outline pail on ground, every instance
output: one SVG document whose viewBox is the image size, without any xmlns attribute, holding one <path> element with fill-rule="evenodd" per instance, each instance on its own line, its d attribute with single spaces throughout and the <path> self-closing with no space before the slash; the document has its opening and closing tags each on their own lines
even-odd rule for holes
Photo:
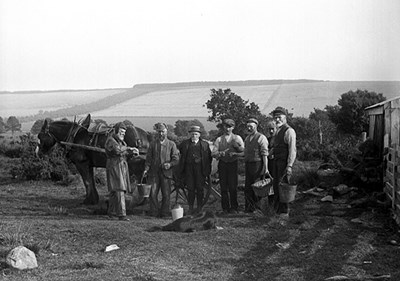
<svg viewBox="0 0 400 281">
<path fill-rule="evenodd" d="M 149 184 L 139 184 L 137 185 L 138 189 L 139 195 L 145 198 L 149 197 L 151 189 L 151 185 Z"/>
<path fill-rule="evenodd" d="M 294 201 L 295 198 L 297 185 L 291 185 L 287 183 L 282 183 L 282 181 L 279 185 L 279 194 L 280 202 L 285 203 L 289 203 L 293 201 Z"/>
<path fill-rule="evenodd" d="M 171 210 L 173 222 L 174 221 L 178 219 L 183 217 L 183 208 L 179 205 L 175 207 Z"/>
</svg>

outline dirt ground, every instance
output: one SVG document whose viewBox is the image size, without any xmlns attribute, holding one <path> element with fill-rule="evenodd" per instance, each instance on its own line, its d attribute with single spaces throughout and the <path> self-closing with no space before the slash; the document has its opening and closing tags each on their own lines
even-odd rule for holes
<svg viewBox="0 0 400 281">
<path fill-rule="evenodd" d="M 84 196 L 83 184 L 79 181 L 71 187 L 60 186 L 50 182 L 15 182 L 8 180 L 0 184 L 0 280 L 293 280 L 400 280 L 400 238 L 397 227 L 390 218 L 390 212 L 368 197 L 355 194 L 334 198 L 333 203 L 321 202 L 322 195 L 303 194 L 299 189 L 291 208 L 291 216 L 286 226 L 280 225 L 273 216 L 263 216 L 258 213 L 252 214 L 218 215 L 218 229 L 191 233 L 159 232 L 147 232 L 151 227 L 166 225 L 172 218 L 153 218 L 145 215 L 139 210 L 129 211 L 129 222 L 112 221 L 99 212 L 99 206 L 89 207 L 81 204 Z M 34 270 L 16 271 L 6 267 L 5 258 L 9 250 L 20 243 L 36 252 L 39 266 Z M 220 211 L 220 201 L 214 199 L 205 207 L 216 212 Z M 115 243 L 121 249 L 104 253 L 104 247 Z M 102 197 L 107 193 L 103 185 L 99 190 Z M 243 195 L 240 191 L 240 203 L 243 204 Z"/>
</svg>

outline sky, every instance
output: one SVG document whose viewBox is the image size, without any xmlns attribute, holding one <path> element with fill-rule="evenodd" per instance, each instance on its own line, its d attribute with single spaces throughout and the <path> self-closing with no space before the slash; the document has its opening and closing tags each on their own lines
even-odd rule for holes
<svg viewBox="0 0 400 281">
<path fill-rule="evenodd" d="M 266 79 L 311 79 L 341 81 L 400 81 L 400 1 L 396 0 L 253 0 L 197 0 L 111 0 L 0 0 L 0 91 L 124 88 L 143 83 L 166 83 L 200 81 L 224 81 Z"/>
</svg>

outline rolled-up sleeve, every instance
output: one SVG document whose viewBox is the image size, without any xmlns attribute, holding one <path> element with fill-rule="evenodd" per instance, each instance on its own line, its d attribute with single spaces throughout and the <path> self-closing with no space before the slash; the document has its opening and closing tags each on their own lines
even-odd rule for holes
<svg viewBox="0 0 400 281">
<path fill-rule="evenodd" d="M 268 151 L 268 142 L 267 138 L 263 135 L 262 134 L 258 140 L 258 141 L 260 148 L 260 154 L 263 156 L 268 156 L 269 152 Z"/>
<path fill-rule="evenodd" d="M 284 138 L 285 143 L 289 144 L 288 145 L 288 159 L 287 164 L 288 166 L 292 166 L 296 158 L 297 151 L 296 144 L 296 134 L 293 128 L 289 128 L 285 133 Z"/>
<path fill-rule="evenodd" d="M 213 146 L 212 151 L 211 153 L 212 157 L 218 157 L 219 151 L 219 146 L 221 139 L 221 137 L 218 137 L 214 143 Z"/>
</svg>

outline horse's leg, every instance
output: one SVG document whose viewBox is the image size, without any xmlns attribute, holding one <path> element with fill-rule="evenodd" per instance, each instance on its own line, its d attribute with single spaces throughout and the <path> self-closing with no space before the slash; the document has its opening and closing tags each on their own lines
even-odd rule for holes
<svg viewBox="0 0 400 281">
<path fill-rule="evenodd" d="M 99 196 L 97 190 L 95 186 L 94 174 L 93 167 L 90 166 L 88 162 L 82 162 L 78 164 L 76 164 L 77 169 L 79 172 L 82 178 L 86 191 L 86 197 L 83 203 L 87 205 L 93 205 L 98 204 L 99 200 Z"/>
</svg>

